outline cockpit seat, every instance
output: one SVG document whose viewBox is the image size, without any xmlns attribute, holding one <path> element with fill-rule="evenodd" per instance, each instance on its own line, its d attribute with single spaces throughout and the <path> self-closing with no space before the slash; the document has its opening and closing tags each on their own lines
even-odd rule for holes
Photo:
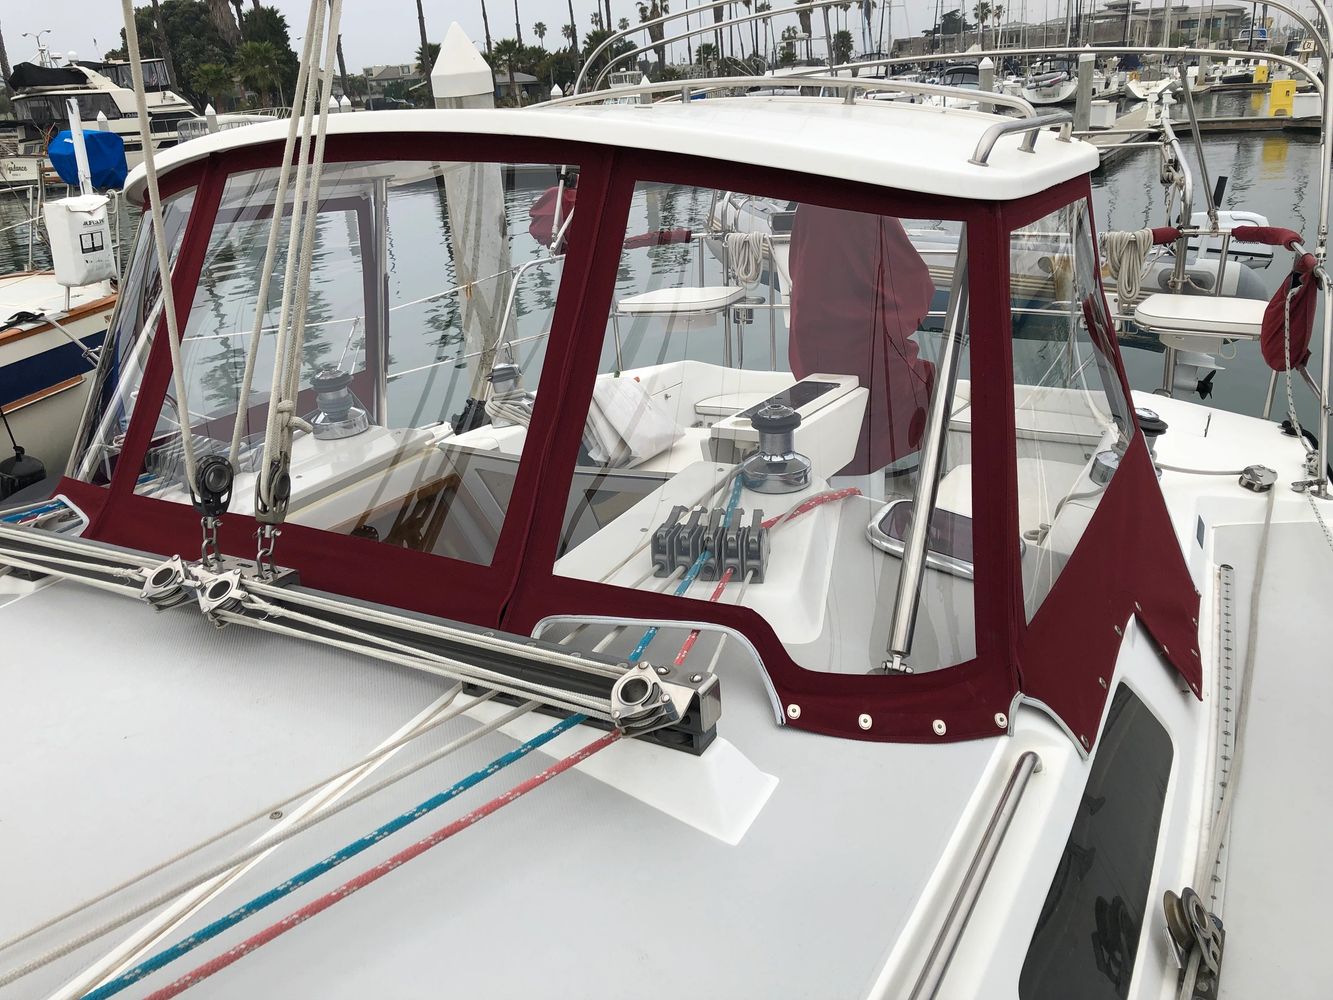
<svg viewBox="0 0 1333 1000">
<path fill-rule="evenodd" d="M 1212 296 L 1159 293 L 1150 296 L 1138 304 L 1135 310 L 1135 320 L 1140 327 L 1156 335 L 1165 346 L 1181 350 L 1212 352 L 1220 349 L 1224 342 L 1239 340 L 1256 340 L 1260 338 L 1264 313 L 1268 303 L 1263 300 L 1226 296 Z"/>
<path fill-rule="evenodd" d="M 718 286 L 689 286 L 674 288 L 660 288 L 620 299 L 618 303 L 619 313 L 631 315 L 693 315 L 718 313 L 744 296 L 744 287 L 733 285 Z"/>
</svg>

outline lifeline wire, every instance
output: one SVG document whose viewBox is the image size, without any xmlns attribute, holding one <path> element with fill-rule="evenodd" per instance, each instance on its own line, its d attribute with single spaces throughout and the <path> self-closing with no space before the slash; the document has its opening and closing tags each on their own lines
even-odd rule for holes
<svg viewBox="0 0 1333 1000">
<path fill-rule="evenodd" d="M 85 995 L 83 1000 L 103 1000 L 116 994 L 229 929 L 247 918 L 350 859 L 416 820 L 443 805 L 586 719 L 583 715 L 573 715 L 505 754 L 441 792 L 398 816 L 264 893 L 243 904 L 222 917 Z M 614 730 L 608 736 L 613 740 L 617 734 Z"/>
<path fill-rule="evenodd" d="M 621 736 L 618 731 L 612 730 L 591 743 L 468 814 L 431 834 L 383 862 L 296 911 L 233 948 L 148 996 L 145 1000 L 168 1000 L 226 968 L 246 955 L 384 876 L 433 847 L 459 833 L 615 742 Z"/>
</svg>

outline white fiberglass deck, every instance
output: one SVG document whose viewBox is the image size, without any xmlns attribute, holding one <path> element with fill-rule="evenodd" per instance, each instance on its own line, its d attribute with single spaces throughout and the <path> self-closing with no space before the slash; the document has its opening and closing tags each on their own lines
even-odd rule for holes
<svg viewBox="0 0 1333 1000">
<path fill-rule="evenodd" d="M 1333 928 L 1327 901 L 1333 893 L 1333 870 L 1328 866 L 1327 831 L 1333 819 L 1333 778 L 1327 766 L 1327 707 L 1333 700 L 1333 675 L 1328 668 L 1333 648 L 1333 619 L 1328 614 L 1328 595 L 1333 592 L 1333 550 L 1310 512 L 1309 501 L 1286 485 L 1303 477 L 1294 440 L 1282 437 L 1274 423 L 1136 392 L 1135 404 L 1155 409 L 1170 425 L 1158 444 L 1158 458 L 1166 464 L 1197 469 L 1234 469 L 1257 461 L 1277 467 L 1278 482 L 1259 611 L 1261 624 L 1255 652 L 1255 671 L 1231 828 L 1220 894 L 1213 883 L 1197 886 L 1206 906 L 1216 906 L 1228 932 L 1221 981 L 1221 996 L 1241 1000 L 1263 996 L 1317 1000 L 1333 995 L 1333 971 L 1318 957 Z M 1189 475 L 1165 470 L 1161 483 L 1203 599 L 1201 647 L 1215 661 L 1229 650 L 1235 665 L 1230 694 L 1238 696 L 1248 635 L 1253 582 L 1267 497 L 1237 489 L 1235 477 Z M 1232 567 L 1232 633 L 1228 639 L 1221 626 L 1221 566 Z M 1205 665 L 1205 686 L 1211 700 L 1227 696 L 1221 676 Z M 1333 519 L 1333 508 L 1321 501 L 1324 520 Z M 1289 446 L 1275 451 L 1275 440 Z"/>
<path fill-rule="evenodd" d="M 29 271 L 0 276 L 0 332 L 4 332 L 6 320 L 18 312 L 49 313 L 58 318 L 67 310 L 66 295 L 70 298 L 67 306 L 72 309 L 104 298 L 112 293 L 111 284 L 105 281 L 68 289 L 58 283 L 54 273 L 49 271 Z"/>
<path fill-rule="evenodd" d="M 723 740 L 708 753 L 737 753 L 777 784 L 737 845 L 729 844 L 646 803 L 656 783 L 679 780 L 688 794 L 706 794 L 711 759 L 640 745 L 612 746 L 595 769 L 564 775 L 250 956 L 191 992 L 200 996 L 288 995 L 539 997 L 637 996 L 850 997 L 867 992 L 995 754 L 1010 749 L 999 739 L 925 747 L 833 740 L 775 726 L 760 682 L 752 670 L 725 677 Z M 362 756 L 436 701 L 449 685 L 441 679 L 234 627 L 215 631 L 189 606 L 158 615 L 139 604 L 66 582 L 0 606 L 0 628 L 63 638 L 28 655 L 3 659 L 0 726 L 12 756 L 0 779 L 0 855 L 26 860 L 0 868 L 0 937 L 7 937 Z M 281 846 L 162 937 L 155 953 L 516 746 L 511 736 L 494 734 Z M 135 996 L 162 985 L 551 763 L 538 752 L 134 988 Z M 6 970 L 243 847 L 273 825 L 265 820 L 93 913 L 4 956 Z M 140 920 L 0 994 L 39 997 L 80 976 L 143 925 Z M 374 775 L 381 777 L 474 726 L 465 716 L 409 745 Z M 561 755 L 594 739 L 596 731 L 582 726 L 552 750 Z M 612 785 L 589 775 L 623 771 Z"/>
<path fill-rule="evenodd" d="M 1226 846 L 1229 856 L 1219 911 L 1227 930 L 1221 996 L 1232 1000 L 1265 996 L 1312 1000 L 1333 996 L 1333 969 L 1320 957 L 1333 928 L 1328 901 L 1333 897 L 1333 868 L 1329 864 L 1328 829 L 1333 816 L 1333 774 L 1328 765 L 1328 706 L 1333 703 L 1333 620 L 1326 611 L 1333 582 L 1333 558 L 1319 528 L 1314 523 L 1285 523 L 1272 526 L 1260 607 L 1263 621 L 1256 648 L 1255 677 L 1231 834 Z M 1215 557 L 1235 568 L 1235 588 L 1238 599 L 1248 606 L 1258 540 L 1257 525 L 1219 529 Z M 1236 653 L 1244 650 L 1248 632 L 1247 614 L 1236 615 Z"/>
</svg>

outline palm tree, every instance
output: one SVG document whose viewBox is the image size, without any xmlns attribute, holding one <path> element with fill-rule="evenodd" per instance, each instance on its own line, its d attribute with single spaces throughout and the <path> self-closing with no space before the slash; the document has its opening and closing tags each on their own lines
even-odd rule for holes
<svg viewBox="0 0 1333 1000">
<path fill-rule="evenodd" d="M 797 12 L 799 21 L 801 33 L 806 36 L 805 41 L 807 55 L 807 59 L 810 59 L 811 47 L 812 23 L 811 12 L 808 6 L 804 6 Z M 794 0 L 799 5 L 808 5 L 812 0 Z"/>
<path fill-rule="evenodd" d="M 637 12 L 641 23 L 654 20 L 670 12 L 668 0 L 652 0 L 648 3 L 640 1 L 637 6 Z M 665 24 L 650 25 L 647 30 L 650 38 L 654 45 L 654 51 L 659 65 L 659 69 L 665 67 L 666 53 L 663 43 Z"/>
<path fill-rule="evenodd" d="M 338 34 L 336 46 L 336 55 L 339 71 L 340 85 L 344 95 L 350 98 L 348 78 L 341 40 L 341 33 Z M 257 9 L 257 0 L 255 0 L 256 4 Z"/>
<path fill-rule="evenodd" d="M 196 66 L 190 81 L 193 90 L 205 96 L 216 109 L 223 103 L 223 98 L 227 97 L 234 89 L 235 82 L 231 72 L 226 66 L 219 63 L 203 63 Z"/>
<path fill-rule="evenodd" d="M 416 67 L 421 74 L 428 77 L 431 73 L 434 65 L 438 58 L 441 47 L 439 43 L 427 43 L 424 51 L 419 47 L 416 54 Z"/>
<path fill-rule="evenodd" d="M 546 25 L 543 21 L 538 21 L 533 26 L 533 32 L 536 37 L 544 50 L 544 39 L 548 30 Z"/>
<path fill-rule="evenodd" d="M 984 49 L 985 28 L 985 24 L 991 15 L 991 4 L 985 0 L 978 0 L 972 11 L 977 24 L 978 34 L 978 40 Z"/>
<path fill-rule="evenodd" d="M 5 80 L 11 75 L 11 69 L 3 39 L 3 34 L 0 30 L 0 74 Z"/>
<path fill-rule="evenodd" d="M 514 0 L 514 8 L 516 35 L 517 46 L 521 49 L 523 46 L 520 17 L 519 10 L 519 0 Z"/>
<path fill-rule="evenodd" d="M 1003 6 L 997 5 L 992 8 L 991 15 L 992 23 L 1001 33 L 1000 37 L 997 41 L 992 35 L 992 42 L 998 47 L 1003 46 L 1003 35 L 1002 37 L 1003 18 L 1006 12 Z"/>
<path fill-rule="evenodd" d="M 487 9 L 485 0 L 480 0 L 480 4 L 483 23 L 486 53 L 489 58 L 492 53 L 492 40 L 489 28 L 489 22 Z M 418 0 L 418 6 L 420 6 L 420 0 Z"/>
<path fill-rule="evenodd" d="M 753 51 L 757 54 L 759 50 L 758 27 L 758 21 L 750 21 Z M 754 4 L 754 0 L 741 0 L 741 4 L 745 9 L 747 15 L 753 12 Z"/>
<path fill-rule="evenodd" d="M 577 55 L 579 51 L 579 44 L 576 26 L 576 20 L 573 7 L 573 0 L 567 0 L 569 17 L 568 30 L 566 36 L 570 41 L 573 52 Z"/>
<path fill-rule="evenodd" d="M 418 53 L 419 58 L 429 54 L 429 43 L 425 24 L 422 0 L 416 0 L 417 16 L 420 40 L 420 47 Z M 427 93 L 430 99 L 430 106 L 434 107 L 433 90 L 430 77 L 430 68 L 426 67 L 423 71 L 425 78 Z"/>
<path fill-rule="evenodd" d="M 271 42 L 242 42 L 236 49 L 233 64 L 233 71 L 238 82 L 243 86 L 255 92 L 262 99 L 272 97 L 273 88 L 281 86 L 280 56 L 276 48 Z"/>
<path fill-rule="evenodd" d="M 492 55 L 493 61 L 504 65 L 507 74 L 510 98 L 518 105 L 522 104 L 521 95 L 517 87 L 515 79 L 515 61 L 522 57 L 522 48 L 520 43 L 513 39 L 501 39 L 495 43 Z"/>
<path fill-rule="evenodd" d="M 853 36 L 848 29 L 840 29 L 834 33 L 832 44 L 834 61 L 839 64 L 849 62 L 854 48 Z"/>
<path fill-rule="evenodd" d="M 621 17 L 617 23 L 617 29 L 622 32 L 628 31 L 630 24 L 629 19 Z"/>
</svg>

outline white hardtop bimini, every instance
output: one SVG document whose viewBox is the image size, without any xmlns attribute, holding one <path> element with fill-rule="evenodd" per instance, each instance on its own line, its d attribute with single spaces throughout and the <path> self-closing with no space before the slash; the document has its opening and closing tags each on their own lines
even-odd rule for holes
<svg viewBox="0 0 1333 1000">
<path fill-rule="evenodd" d="M 988 133 L 996 127 L 1012 130 L 1022 120 L 978 111 L 891 102 L 774 96 L 721 98 L 642 105 L 560 104 L 521 111 L 445 110 L 397 111 L 329 116 L 327 127 L 329 136 L 374 134 L 390 157 L 394 137 L 449 132 L 503 136 L 528 136 L 634 150 L 678 153 L 946 196 L 1011 201 L 1094 171 L 1099 161 L 1095 146 L 1052 134 L 1042 136 L 1031 152 L 1020 150 L 1025 135 L 1015 132 L 997 143 L 984 166 L 971 162 Z M 157 166 L 164 175 L 176 167 L 225 151 L 284 140 L 287 123 L 275 121 L 220 132 L 159 153 Z M 126 193 L 134 202 L 142 201 L 145 173 L 137 167 L 127 180 Z"/>
</svg>

